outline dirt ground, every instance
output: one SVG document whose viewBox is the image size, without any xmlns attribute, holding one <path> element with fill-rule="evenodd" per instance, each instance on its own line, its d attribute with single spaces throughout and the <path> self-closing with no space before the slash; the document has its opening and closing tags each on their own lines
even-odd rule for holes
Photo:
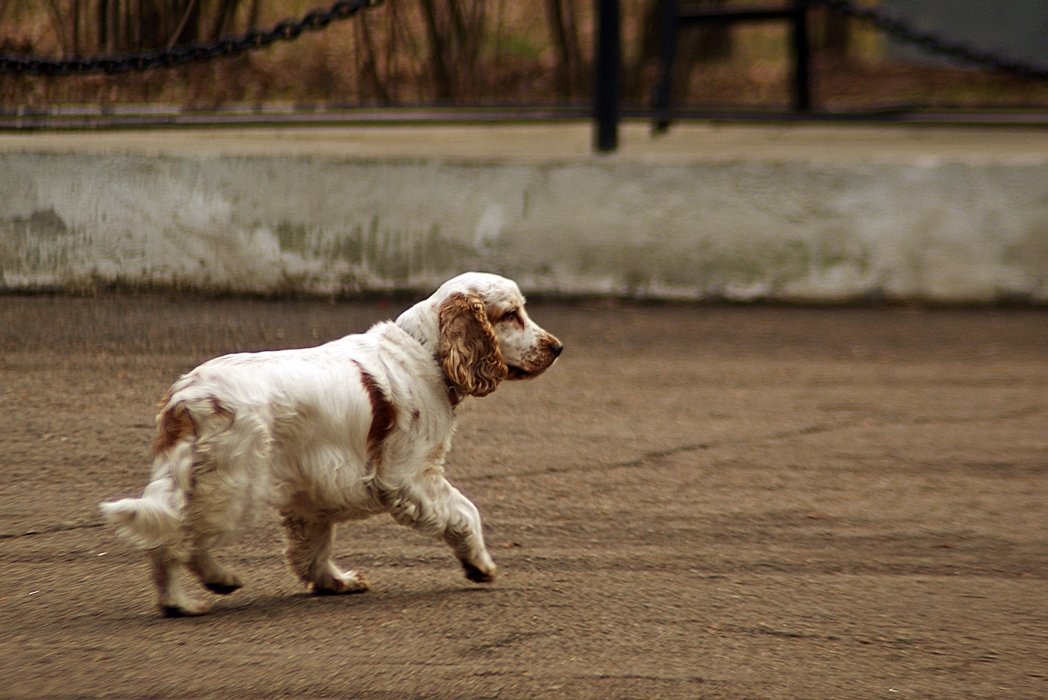
<svg viewBox="0 0 1048 700">
<path fill-rule="evenodd" d="M 98 501 L 139 493 L 146 480 L 155 403 L 178 374 L 208 357 L 228 351 L 306 345 L 354 331 L 395 314 L 404 303 L 197 299 L 130 295 L 94 298 L 0 297 L 0 697 L 676 698 L 1048 698 L 1048 313 L 1035 310 L 810 309 L 534 303 L 532 317 L 561 337 L 568 349 L 546 376 L 463 404 L 449 476 L 479 506 L 501 578 L 487 587 L 468 583 L 447 548 L 381 517 L 339 528 L 340 563 L 366 571 L 373 589 L 362 596 L 308 596 L 284 564 L 276 521 L 267 519 L 225 554 L 248 584 L 198 619 L 161 619 L 142 558 L 100 523 Z"/>
</svg>

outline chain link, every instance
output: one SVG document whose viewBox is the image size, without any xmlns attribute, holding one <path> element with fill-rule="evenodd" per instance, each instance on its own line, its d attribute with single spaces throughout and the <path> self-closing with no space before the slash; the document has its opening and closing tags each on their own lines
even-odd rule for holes
<svg viewBox="0 0 1048 700">
<path fill-rule="evenodd" d="M 1030 79 L 1044 80 L 1048 78 L 1048 67 L 1034 65 L 1013 60 L 988 51 L 983 51 L 966 45 L 945 40 L 931 33 L 919 31 L 901 19 L 875 9 L 859 7 L 849 0 L 805 0 L 809 6 L 820 5 L 867 23 L 895 39 L 916 45 L 935 53 L 947 56 L 969 63 Z"/>
<path fill-rule="evenodd" d="M 14 73 L 30 75 L 57 76 L 96 73 L 115 74 L 159 68 L 167 68 L 224 57 L 232 56 L 267 47 L 278 41 L 289 41 L 297 38 L 305 31 L 318 31 L 324 29 L 333 21 L 349 19 L 363 9 L 381 4 L 382 0 L 339 0 L 325 10 L 312 10 L 299 20 L 283 20 L 268 30 L 252 30 L 241 36 L 222 39 L 209 43 L 196 43 L 164 50 L 150 50 L 120 55 L 91 58 L 54 59 L 31 56 L 0 55 L 0 73 Z"/>
</svg>

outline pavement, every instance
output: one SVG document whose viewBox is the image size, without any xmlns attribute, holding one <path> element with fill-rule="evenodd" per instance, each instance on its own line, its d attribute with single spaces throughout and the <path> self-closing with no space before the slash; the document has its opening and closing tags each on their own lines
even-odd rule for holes
<svg viewBox="0 0 1048 700">
<path fill-rule="evenodd" d="M 222 299 L 172 293 L 162 295 L 0 296 L 0 597 L 0 698 L 156 697 L 563 698 L 1042 698 L 1048 695 L 1048 327 L 1044 312 L 1031 309 L 823 308 L 548 302 L 529 305 L 532 317 L 564 340 L 566 352 L 544 376 L 462 404 L 448 477 L 479 506 L 500 577 L 488 587 L 467 583 L 447 548 L 382 518 L 341 526 L 334 551 L 343 565 L 364 570 L 373 588 L 363 596 L 308 596 L 282 561 L 279 527 L 266 517 L 222 551 L 247 584 L 202 618 L 169 620 L 156 611 L 145 561 L 100 523 L 97 502 L 138 493 L 146 482 L 155 403 L 181 371 L 222 352 L 315 344 L 397 314 L 404 302 Z"/>
</svg>

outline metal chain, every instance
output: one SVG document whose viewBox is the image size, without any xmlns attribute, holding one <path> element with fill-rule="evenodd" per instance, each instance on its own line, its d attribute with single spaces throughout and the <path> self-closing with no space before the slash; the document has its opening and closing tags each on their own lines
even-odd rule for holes
<svg viewBox="0 0 1048 700">
<path fill-rule="evenodd" d="M 327 27 L 332 21 L 349 19 L 363 9 L 381 4 L 382 0 L 339 0 L 325 10 L 316 9 L 309 12 L 299 20 L 283 20 L 267 30 L 252 30 L 241 36 L 222 39 L 208 43 L 196 43 L 164 50 L 150 50 L 119 55 L 90 58 L 55 59 L 30 56 L 0 55 L 0 73 L 13 73 L 49 76 L 96 73 L 116 74 L 158 68 L 166 68 L 223 57 L 235 56 L 248 51 L 264 48 L 278 41 L 294 40 L 305 31 L 318 31 Z"/>
<path fill-rule="evenodd" d="M 870 24 L 891 37 L 909 43 L 915 44 L 932 52 L 952 57 L 965 62 L 1031 79 L 1043 80 L 1048 79 L 1048 67 L 1034 65 L 1013 60 L 987 51 L 983 51 L 966 45 L 945 40 L 933 34 L 917 30 L 901 19 L 875 9 L 859 7 L 849 0 L 805 0 L 811 6 L 820 5 Z"/>
</svg>

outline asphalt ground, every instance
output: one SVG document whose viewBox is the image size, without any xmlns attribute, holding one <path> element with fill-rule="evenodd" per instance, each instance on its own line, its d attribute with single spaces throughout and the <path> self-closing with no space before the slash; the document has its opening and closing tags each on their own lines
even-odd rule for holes
<svg viewBox="0 0 1048 700">
<path fill-rule="evenodd" d="M 342 565 L 365 570 L 373 590 L 353 597 L 312 597 L 281 561 L 281 537 L 273 519 L 262 521 L 225 554 L 247 584 L 200 619 L 161 619 L 142 558 L 100 523 L 98 501 L 139 493 L 146 481 L 155 403 L 178 374 L 217 353 L 318 343 L 397 314 L 403 303 L 180 298 L 173 295 L 0 298 L 0 696 L 12 698 L 148 697 L 857 698 L 1044 698 L 1048 689 L 1048 315 L 1029 309 L 791 308 L 543 302 L 529 307 L 534 318 L 565 341 L 566 353 L 545 376 L 463 404 L 449 476 L 479 506 L 501 577 L 488 587 L 467 583 L 447 548 L 382 518 L 341 526 L 336 547 Z"/>
</svg>

